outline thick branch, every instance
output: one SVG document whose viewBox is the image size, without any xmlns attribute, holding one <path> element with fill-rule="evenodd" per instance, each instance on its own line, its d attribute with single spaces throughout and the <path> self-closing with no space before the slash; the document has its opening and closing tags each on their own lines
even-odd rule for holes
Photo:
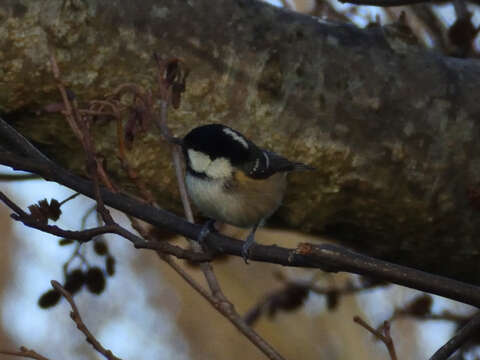
<svg viewBox="0 0 480 360">
<path fill-rule="evenodd" d="M 480 282 L 480 244 L 473 240 L 480 236 L 480 219 L 477 214 L 477 184 L 480 180 L 480 143 L 475 135 L 479 132 L 480 65 L 474 60 L 459 60 L 441 56 L 415 46 L 409 35 L 397 27 L 358 29 L 350 25 L 328 23 L 252 0 L 218 0 L 213 7 L 209 0 L 191 2 L 170 0 L 116 1 L 95 0 L 71 2 L 61 0 L 23 1 L 4 0 L 0 4 L 0 19 L 1 47 L 0 60 L 4 72 L 0 86 L 0 110 L 10 112 L 10 119 L 45 147 L 55 159 L 78 173 L 82 171 L 83 152 L 72 144 L 72 133 L 44 107 L 60 100 L 48 64 L 48 42 L 57 50 L 57 58 L 67 85 L 78 95 L 78 102 L 102 99 L 124 82 L 141 84 L 146 90 L 155 91 L 156 68 L 151 55 L 155 49 L 163 59 L 174 57 L 182 59 L 191 70 L 180 111 L 171 114 L 173 134 L 179 137 L 200 122 L 220 122 L 237 128 L 258 143 L 290 158 L 311 164 L 318 169 L 314 176 L 292 175 L 286 199 L 276 218 L 282 226 L 299 227 L 323 233 L 374 256 L 473 282 Z M 180 209 L 173 172 L 166 171 L 171 160 L 166 145 L 152 135 L 137 134 L 138 140 L 127 154 L 134 171 L 162 206 Z M 96 123 L 92 130 L 99 154 L 108 155 L 109 174 L 123 189 L 129 185 L 114 154 L 115 122 L 105 119 Z M 31 109 L 41 114 L 33 119 Z"/>
<path fill-rule="evenodd" d="M 268 262 L 288 266 L 318 268 L 328 271 L 345 271 L 369 276 L 442 296 L 476 306 L 480 308 L 480 288 L 461 282 L 361 255 L 339 246 L 327 244 L 316 246 L 304 244 L 295 249 L 287 249 L 274 246 L 267 246 L 257 245 L 251 250 L 251 260 Z M 110 206 L 151 224 L 195 240 L 201 232 L 202 226 L 190 223 L 171 213 L 141 202 L 124 194 L 111 192 L 101 187 L 101 195 L 105 203 Z M 16 156 L 10 153 L 0 152 L 0 164 L 8 165 L 16 169 L 35 173 L 49 180 L 55 181 L 89 197 L 95 198 L 94 189 L 92 182 L 72 174 L 49 161 L 33 161 Z M 211 232 L 206 239 L 206 243 L 213 251 L 232 255 L 241 256 L 242 241 Z M 16 137 L 16 131 L 0 120 L 0 134 Z"/>
</svg>

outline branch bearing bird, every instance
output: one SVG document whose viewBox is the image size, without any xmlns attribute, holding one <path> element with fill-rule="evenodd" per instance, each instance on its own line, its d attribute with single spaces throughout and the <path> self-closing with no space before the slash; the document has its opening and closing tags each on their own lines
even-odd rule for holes
<svg viewBox="0 0 480 360">
<path fill-rule="evenodd" d="M 201 213 L 214 221 L 218 221 L 240 227 L 247 228 L 252 228 L 242 248 L 242 256 L 247 261 L 250 247 L 255 243 L 255 232 L 260 225 L 278 209 L 283 199 L 286 189 L 286 174 L 291 171 L 312 170 L 313 168 L 302 163 L 291 161 L 273 152 L 260 148 L 236 130 L 221 124 L 210 124 L 197 127 L 192 130 L 183 138 L 182 146 L 186 162 L 186 187 L 191 200 Z"/>
</svg>

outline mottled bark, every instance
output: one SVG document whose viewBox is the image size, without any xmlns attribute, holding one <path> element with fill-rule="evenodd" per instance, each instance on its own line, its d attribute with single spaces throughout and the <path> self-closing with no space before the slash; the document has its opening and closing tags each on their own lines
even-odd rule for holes
<svg viewBox="0 0 480 360">
<path fill-rule="evenodd" d="M 43 105 L 60 100 L 49 70 L 47 42 L 55 49 L 65 82 L 83 100 L 99 99 L 123 82 L 136 82 L 148 88 L 155 88 L 156 70 L 152 56 L 154 50 L 164 57 L 181 57 L 192 70 L 180 110 L 170 112 L 170 123 L 178 136 L 200 123 L 221 122 L 240 130 L 259 144 L 289 157 L 316 166 L 317 172 L 292 174 L 287 199 L 274 219 L 285 226 L 328 235 L 365 253 L 426 270 L 478 283 L 480 279 L 479 241 L 480 221 L 468 195 L 480 180 L 479 117 L 480 66 L 477 61 L 447 58 L 417 47 L 408 35 L 394 27 L 358 29 L 350 25 L 329 23 L 272 7 L 252 0 L 196 1 L 60 0 L 0 1 L 0 108 L 15 126 L 42 146 L 51 157 L 78 172 L 83 168 L 84 157 L 64 122 L 58 116 L 34 114 Z M 152 133 L 137 136 L 129 155 L 131 163 L 164 208 L 179 209 L 169 152 L 159 137 Z M 107 158 L 109 174 L 125 188 L 133 189 L 116 160 L 116 140 L 114 122 L 100 122 L 95 127 L 97 150 Z"/>
</svg>

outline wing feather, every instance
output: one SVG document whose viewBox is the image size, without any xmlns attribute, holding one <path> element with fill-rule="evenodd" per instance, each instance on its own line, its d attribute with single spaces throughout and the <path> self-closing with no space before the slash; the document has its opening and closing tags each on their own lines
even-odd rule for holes
<svg viewBox="0 0 480 360">
<path fill-rule="evenodd" d="M 246 170 L 249 176 L 259 179 L 264 179 L 269 177 L 276 173 L 280 172 L 301 171 L 314 170 L 314 168 L 305 164 L 298 162 L 293 162 L 273 152 L 266 150 L 258 149 L 259 151 L 256 156 L 254 161 L 248 163 Z"/>
</svg>

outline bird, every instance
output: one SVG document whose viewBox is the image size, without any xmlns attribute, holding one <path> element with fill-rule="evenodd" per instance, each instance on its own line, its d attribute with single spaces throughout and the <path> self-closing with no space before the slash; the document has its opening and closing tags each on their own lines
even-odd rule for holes
<svg viewBox="0 0 480 360">
<path fill-rule="evenodd" d="M 199 241 L 207 235 L 213 223 L 217 221 L 243 228 L 252 228 L 242 248 L 242 256 L 248 264 L 249 250 L 255 242 L 255 232 L 281 205 L 286 189 L 287 183 L 286 179 L 287 173 L 294 171 L 313 170 L 314 168 L 299 162 L 293 162 L 273 152 L 259 147 L 239 132 L 222 124 L 214 123 L 193 128 L 181 141 L 182 150 L 186 161 L 185 182 L 188 195 L 197 209 L 210 220 L 202 229 Z"/>
</svg>

